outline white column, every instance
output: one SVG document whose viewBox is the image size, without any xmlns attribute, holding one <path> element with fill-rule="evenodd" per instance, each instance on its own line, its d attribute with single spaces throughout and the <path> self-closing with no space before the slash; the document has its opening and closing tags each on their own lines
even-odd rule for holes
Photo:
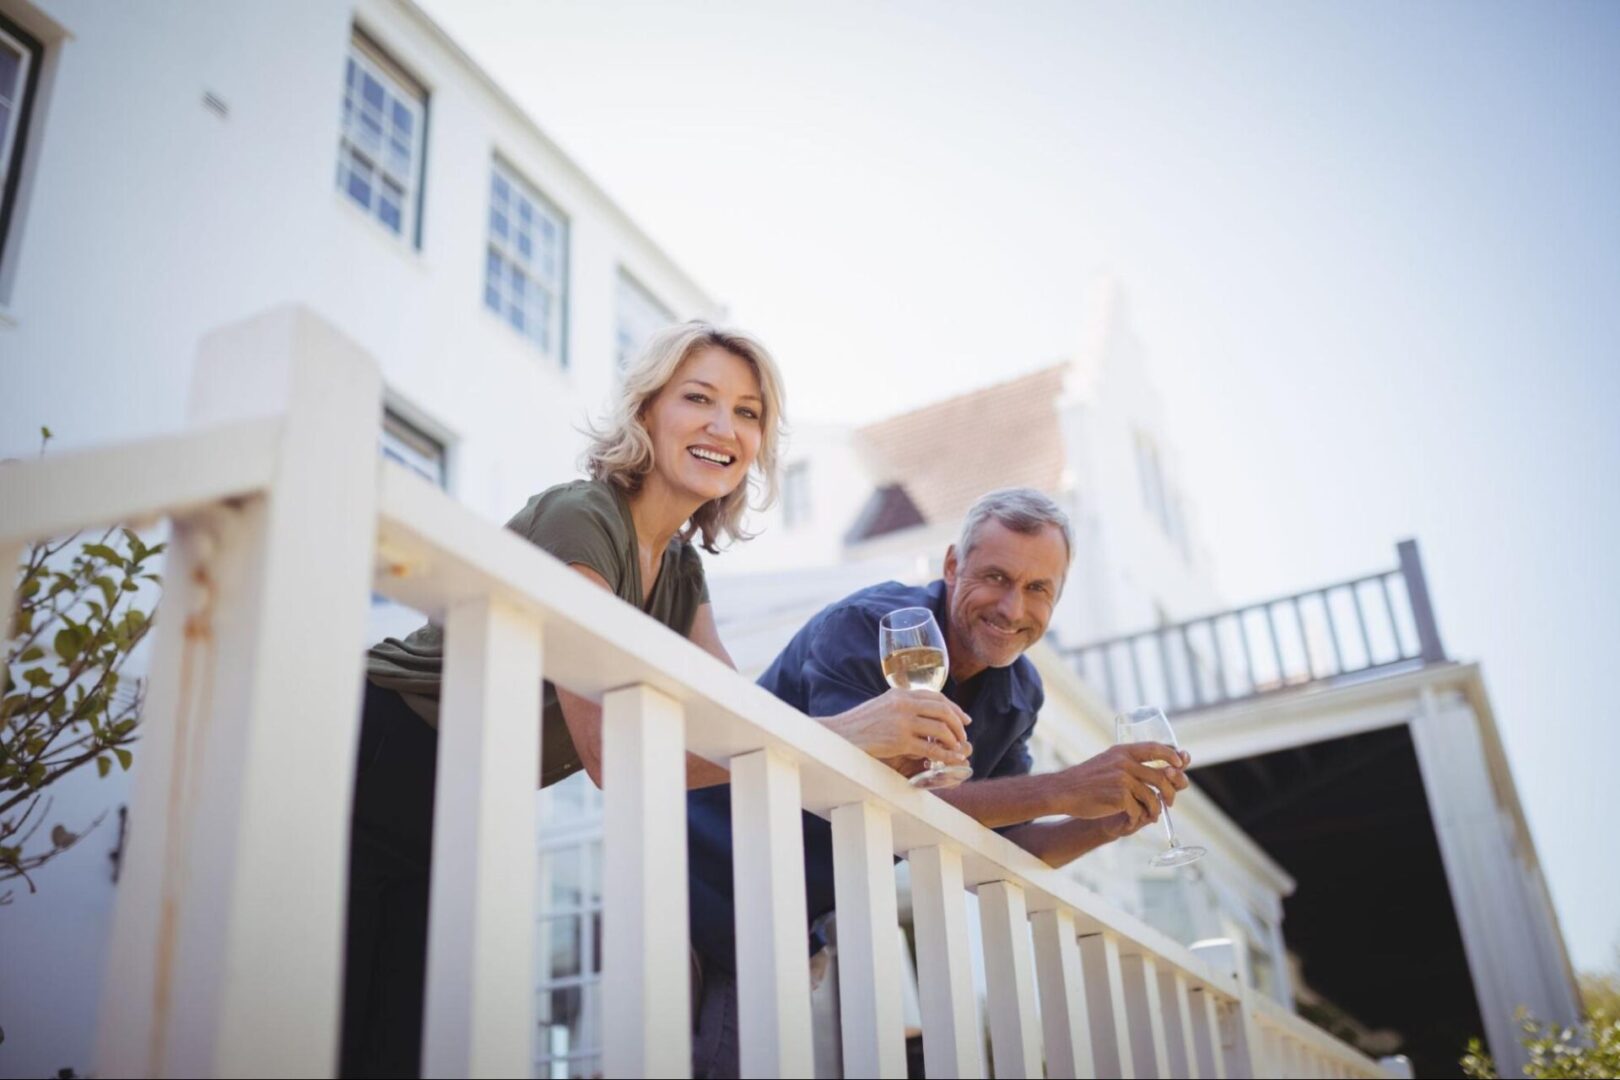
<svg viewBox="0 0 1620 1080">
<path fill-rule="evenodd" d="M 537 845 L 533 822 L 533 805 L 540 746 L 542 655 L 539 623 L 500 602 L 480 597 L 451 606 L 446 615 L 444 682 L 440 711 L 422 1061 L 424 1077 L 520 1075 L 531 1067 L 535 993 L 534 950 Z"/>
<path fill-rule="evenodd" d="M 946 1080 L 981 1077 L 981 1032 L 974 992 L 961 854 L 953 848 L 933 846 L 909 852 L 926 1073 L 932 1078 Z"/>
<path fill-rule="evenodd" d="M 1194 1044 L 1192 1006 L 1187 976 L 1165 963 L 1158 973 L 1159 996 L 1164 1016 L 1170 1075 L 1197 1080 L 1201 1075 Z"/>
<path fill-rule="evenodd" d="M 1030 931 L 1023 889 L 1014 882 L 1002 881 L 983 884 L 978 890 L 984 939 L 988 1008 L 991 1032 L 994 1074 L 999 1079 L 1011 1077 L 1039 1077 L 1042 1073 L 1041 1043 L 1030 948 Z"/>
<path fill-rule="evenodd" d="M 211 335 L 201 345 L 188 420 L 197 427 L 268 415 L 282 417 L 275 474 L 267 494 L 199 512 L 175 524 L 158 624 L 130 818 L 129 848 L 116 900 L 94 1068 L 101 1075 L 317 1076 L 333 1074 L 337 1061 L 350 815 L 374 542 L 380 378 L 369 356 L 305 310 L 287 307 Z"/>
<path fill-rule="evenodd" d="M 1073 915 L 1061 908 L 1037 912 L 1031 919 L 1034 932 L 1035 954 L 1047 1069 L 1050 1077 L 1095 1077 L 1097 1073 L 1092 1054 L 1084 983 Z"/>
<path fill-rule="evenodd" d="M 894 939 L 898 916 L 893 859 L 894 850 L 891 818 L 885 809 L 865 802 L 838 807 L 832 813 L 838 927 L 840 1008 L 845 1076 L 905 1077 L 906 1071 L 899 958 Z"/>
<path fill-rule="evenodd" d="M 1105 930 L 1101 933 L 1081 937 L 1079 941 L 1095 1062 L 1099 1075 L 1120 1077 L 1129 1080 L 1139 1074 L 1133 1057 L 1129 1022 L 1127 1015 L 1118 937 Z"/>
<path fill-rule="evenodd" d="M 1164 1016 L 1159 992 L 1157 959 L 1144 953 L 1121 957 L 1122 980 L 1130 1026 L 1133 1059 L 1139 1076 L 1172 1077 L 1168 1055 Z"/>
<path fill-rule="evenodd" d="M 811 1037 L 807 915 L 799 771 L 797 764 L 770 750 L 761 750 L 731 759 L 731 794 L 741 1075 L 748 1076 L 811 1077 L 815 1072 Z"/>
<path fill-rule="evenodd" d="M 607 692 L 603 704 L 604 882 L 603 1003 L 613 1011 L 613 1021 L 604 1027 L 604 1074 L 610 1077 L 673 1077 L 691 1074 L 690 944 L 688 918 L 684 716 L 681 705 L 650 686 L 638 685 Z"/>
</svg>

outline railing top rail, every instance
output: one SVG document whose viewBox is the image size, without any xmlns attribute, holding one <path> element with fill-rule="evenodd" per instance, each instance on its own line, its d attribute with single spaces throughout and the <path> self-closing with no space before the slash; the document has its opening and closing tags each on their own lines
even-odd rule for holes
<svg viewBox="0 0 1620 1080">
<path fill-rule="evenodd" d="M 1383 1067 L 1374 1059 L 1285 1008 L 1275 1001 L 1258 994 L 1251 994 L 1249 1000 L 1251 1008 L 1258 1014 L 1258 1019 L 1313 1047 L 1319 1052 L 1377 1074 L 1385 1073 Z"/>
<path fill-rule="evenodd" d="M 881 805 L 892 814 L 896 854 L 945 843 L 962 851 L 967 885 L 1010 879 L 1025 886 L 1030 913 L 1061 907 L 1072 912 L 1082 933 L 1106 930 L 1117 935 L 1126 951 L 1145 951 L 1175 964 L 1197 982 L 1228 998 L 1237 990 L 1232 978 L 1215 974 L 1188 949 L 1101 898 L 938 798 L 912 788 L 895 772 L 744 678 L 692 643 L 603 592 L 545 552 L 481 518 L 402 466 L 386 461 L 381 466 L 378 591 L 435 617 L 459 603 L 491 595 L 539 619 L 546 628 L 546 677 L 574 692 L 591 698 L 621 686 L 647 683 L 683 703 L 688 718 L 687 749 L 720 764 L 739 754 L 769 747 L 792 758 L 800 765 L 804 808 L 826 818 L 836 806 L 863 801 Z"/>
<path fill-rule="evenodd" d="M 1280 604 L 1292 603 L 1340 589 L 1353 588 L 1366 583 L 1402 576 L 1402 569 L 1397 569 L 1375 572 L 1309 589 L 1185 619 L 1177 622 L 1071 646 L 1064 646 L 1058 651 L 1070 656 L 1184 630 L 1191 627 L 1255 611 L 1262 611 Z"/>
</svg>

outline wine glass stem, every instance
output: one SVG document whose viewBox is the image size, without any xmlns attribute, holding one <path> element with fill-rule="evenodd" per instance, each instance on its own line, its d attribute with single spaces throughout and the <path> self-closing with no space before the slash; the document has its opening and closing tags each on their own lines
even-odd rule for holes
<svg viewBox="0 0 1620 1080">
<path fill-rule="evenodd" d="M 1165 830 L 1170 848 L 1174 849 L 1180 846 L 1174 831 L 1170 813 L 1163 801 L 1162 797 L 1159 797 L 1162 812 L 1161 817 Z"/>
</svg>

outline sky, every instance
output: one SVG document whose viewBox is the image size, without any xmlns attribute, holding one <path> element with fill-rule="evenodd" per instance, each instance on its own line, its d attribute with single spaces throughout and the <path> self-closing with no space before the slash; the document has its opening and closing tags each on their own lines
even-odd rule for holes
<svg viewBox="0 0 1620 1080">
<path fill-rule="evenodd" d="M 1480 661 L 1574 963 L 1585 970 L 1614 965 L 1620 944 L 1620 724 L 1609 679 L 1620 638 L 1620 228 L 1620 5 L 1599 3 L 1086 4 L 493 2 L 419 1 L 605 189 L 782 361 L 794 420 L 868 421 L 1057 361 L 1080 347 L 1084 296 L 1103 273 L 1121 281 L 1165 401 L 1170 447 L 1227 600 L 1248 601 L 1393 567 L 1398 539 L 1419 539 L 1445 645 L 1452 657 Z"/>
</svg>

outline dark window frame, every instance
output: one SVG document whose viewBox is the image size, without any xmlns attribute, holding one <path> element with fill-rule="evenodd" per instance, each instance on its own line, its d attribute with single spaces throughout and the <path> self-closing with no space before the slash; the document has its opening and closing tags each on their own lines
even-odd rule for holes
<svg viewBox="0 0 1620 1080">
<path fill-rule="evenodd" d="M 7 255 L 33 115 L 36 106 L 38 86 L 45 53 L 44 43 L 0 12 L 0 30 L 20 42 L 29 55 L 28 71 L 18 103 L 16 132 L 11 153 L 11 162 L 0 198 L 0 265 L 4 264 Z"/>
</svg>

